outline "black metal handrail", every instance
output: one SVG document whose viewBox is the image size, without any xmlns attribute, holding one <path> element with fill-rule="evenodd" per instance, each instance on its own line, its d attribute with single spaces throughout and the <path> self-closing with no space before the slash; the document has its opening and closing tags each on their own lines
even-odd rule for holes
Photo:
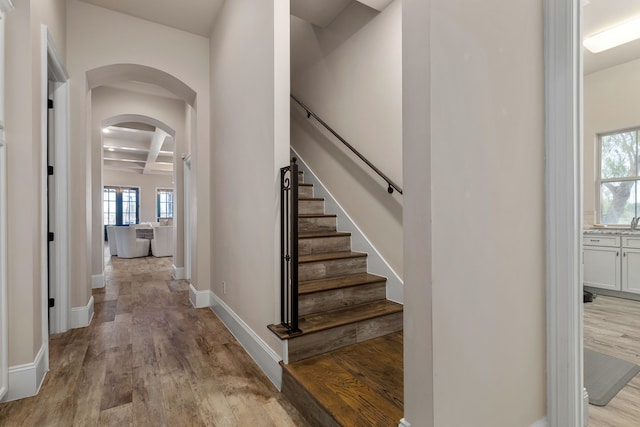
<svg viewBox="0 0 640 427">
<path fill-rule="evenodd" d="M 403 195 L 403 190 L 386 175 L 375 166 L 350 144 L 343 138 L 325 122 L 319 117 L 307 106 L 295 96 L 291 93 L 290 97 L 305 110 L 307 114 L 307 118 L 313 117 L 317 121 L 330 132 L 376 173 L 388 183 L 388 193 L 393 193 L 394 189 Z"/>
<path fill-rule="evenodd" d="M 288 166 L 281 168 L 281 325 L 286 327 L 289 334 L 300 333 L 298 322 L 298 198 L 298 167 L 295 156 Z"/>
</svg>

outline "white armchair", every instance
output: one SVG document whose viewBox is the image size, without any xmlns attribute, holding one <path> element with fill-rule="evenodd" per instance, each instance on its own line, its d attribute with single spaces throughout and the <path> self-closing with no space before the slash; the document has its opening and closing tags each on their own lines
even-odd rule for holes
<svg viewBox="0 0 640 427">
<path fill-rule="evenodd" d="M 107 226 L 107 237 L 110 253 L 110 255 L 115 256 L 117 256 L 117 245 L 116 241 L 115 230 L 116 226 Z"/>
<path fill-rule="evenodd" d="M 154 226 L 153 229 L 153 238 L 151 241 L 151 249 L 153 256 L 158 257 L 164 257 L 173 255 L 173 226 Z"/>
<path fill-rule="evenodd" d="M 136 238 L 136 230 L 132 227 L 115 227 L 115 232 L 118 258 L 129 258 L 144 257 L 149 255 L 149 240 Z"/>
</svg>

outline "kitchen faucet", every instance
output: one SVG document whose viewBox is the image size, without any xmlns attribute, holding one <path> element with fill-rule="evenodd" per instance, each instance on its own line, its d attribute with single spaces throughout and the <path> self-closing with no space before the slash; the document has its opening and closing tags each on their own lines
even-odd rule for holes
<svg viewBox="0 0 640 427">
<path fill-rule="evenodd" d="M 632 221 L 631 219 L 630 229 L 632 230 L 636 230 L 638 223 L 638 222 L 640 219 L 640 217 L 633 217 Z"/>
</svg>

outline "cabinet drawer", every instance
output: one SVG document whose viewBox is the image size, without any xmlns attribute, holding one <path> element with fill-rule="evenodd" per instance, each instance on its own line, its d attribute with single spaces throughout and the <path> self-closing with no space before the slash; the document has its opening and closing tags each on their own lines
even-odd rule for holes
<svg viewBox="0 0 640 427">
<path fill-rule="evenodd" d="M 588 235 L 583 235 L 583 245 L 594 246 L 599 246 L 620 247 L 620 236 Z"/>
<path fill-rule="evenodd" d="M 634 248 L 640 248 L 640 236 L 635 236 L 631 237 L 623 237 L 622 240 L 622 245 L 623 247 Z"/>
</svg>

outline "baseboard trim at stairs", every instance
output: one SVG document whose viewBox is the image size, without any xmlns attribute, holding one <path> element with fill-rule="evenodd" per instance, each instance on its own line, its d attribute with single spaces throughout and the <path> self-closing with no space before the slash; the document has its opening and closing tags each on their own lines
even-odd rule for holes
<svg viewBox="0 0 640 427">
<path fill-rule="evenodd" d="M 403 418 L 403 419 L 400 420 L 398 427 L 411 427 L 411 424 Z"/>
<path fill-rule="evenodd" d="M 281 358 L 274 350 L 269 347 L 265 341 L 261 338 L 223 301 L 211 291 L 210 296 L 211 309 L 230 331 L 278 390 L 281 390 L 282 384 L 282 369 L 279 363 Z"/>
<path fill-rule="evenodd" d="M 211 306 L 210 299 L 211 291 L 207 290 L 203 291 L 198 291 L 191 283 L 189 286 L 189 298 L 191 303 L 193 307 L 198 308 L 203 308 Z"/>
<path fill-rule="evenodd" d="M 174 265 L 172 265 L 172 277 L 176 280 L 181 280 L 186 279 L 185 272 L 185 268 L 183 267 L 177 267 Z"/>
<path fill-rule="evenodd" d="M 7 402 L 37 395 L 42 384 L 47 371 L 46 362 L 46 344 L 43 344 L 32 363 L 9 367 L 8 372 L 9 385 L 7 394 L 1 402 Z"/>
<path fill-rule="evenodd" d="M 340 226 L 340 231 L 345 232 L 351 232 L 351 238 L 352 251 L 368 253 L 368 272 L 386 277 L 387 281 L 386 296 L 389 300 L 403 304 L 403 281 L 372 244 L 360 229 L 328 190 L 294 149 L 291 147 L 291 152 L 298 160 L 299 170 L 304 172 L 305 182 L 307 183 L 314 184 L 314 197 L 323 197 L 325 200 L 325 212 L 332 212 L 337 214 Z"/>
<path fill-rule="evenodd" d="M 105 281 L 104 276 L 103 274 L 99 274 L 97 275 L 93 275 L 92 278 L 92 289 L 96 289 L 103 288 L 105 285 Z"/>
<path fill-rule="evenodd" d="M 94 298 L 95 297 L 91 296 L 87 305 L 83 307 L 73 307 L 71 311 L 71 328 L 81 328 L 89 326 L 91 322 L 92 318 L 94 314 Z"/>
</svg>

